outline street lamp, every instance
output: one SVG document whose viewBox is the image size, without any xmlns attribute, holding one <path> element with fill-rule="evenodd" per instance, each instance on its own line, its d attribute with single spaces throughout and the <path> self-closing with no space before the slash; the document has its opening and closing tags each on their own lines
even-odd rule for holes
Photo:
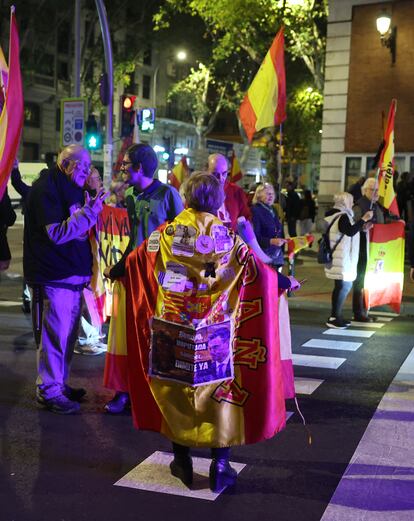
<svg viewBox="0 0 414 521">
<path fill-rule="evenodd" d="M 377 31 L 380 33 L 380 37 L 382 45 L 390 50 L 393 65 L 395 63 L 396 55 L 396 36 L 397 28 L 395 27 L 391 28 L 391 17 L 387 13 L 383 12 L 380 16 L 377 17 L 376 22 Z"/>
<path fill-rule="evenodd" d="M 154 72 L 153 79 L 153 105 L 155 109 L 156 107 L 157 95 L 157 89 L 158 73 L 161 65 L 157 65 Z M 177 60 L 181 62 L 185 61 L 187 58 L 187 52 L 184 50 L 179 50 L 176 54 L 175 56 L 176 60 Z"/>
</svg>

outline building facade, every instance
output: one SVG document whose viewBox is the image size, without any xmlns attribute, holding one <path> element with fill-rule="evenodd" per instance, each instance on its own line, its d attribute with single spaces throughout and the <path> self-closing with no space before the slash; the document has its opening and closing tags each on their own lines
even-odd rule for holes
<svg viewBox="0 0 414 521">
<path fill-rule="evenodd" d="M 396 169 L 400 172 L 414 170 L 414 136 L 411 131 L 414 120 L 414 64 L 414 0 L 381 1 L 375 0 L 331 0 L 329 4 L 324 95 L 324 103 L 319 191 L 319 202 L 323 206 L 332 202 L 333 194 L 348 188 L 359 177 L 368 173 L 383 137 L 384 126 L 391 100 L 397 98 L 397 110 L 395 124 Z M 391 27 L 396 33 L 396 49 L 394 62 L 389 48 L 382 44 L 375 20 L 384 12 L 391 17 Z"/>
</svg>

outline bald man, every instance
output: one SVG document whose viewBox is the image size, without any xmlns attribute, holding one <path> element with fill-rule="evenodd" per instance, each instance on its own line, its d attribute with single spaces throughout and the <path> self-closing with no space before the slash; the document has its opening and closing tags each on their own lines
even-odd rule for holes
<svg viewBox="0 0 414 521">
<path fill-rule="evenodd" d="M 228 177 L 229 165 L 226 157 L 220 154 L 211 154 L 208 158 L 208 172 L 214 175 L 221 183 L 223 185 L 226 198 L 223 205 L 219 210 L 217 215 L 220 220 L 235 231 L 237 231 L 237 219 L 242 216 L 251 221 L 251 213 L 248 204 L 246 195 L 242 189 L 237 185 L 228 181 Z"/>
<path fill-rule="evenodd" d="M 28 196 L 25 213 L 24 252 L 24 274 L 28 284 L 39 296 L 35 308 L 43 308 L 43 313 L 37 313 L 37 320 L 41 322 L 41 334 L 37 357 L 38 376 L 36 382 L 37 387 L 36 396 L 38 404 L 53 412 L 63 414 L 71 414 L 80 410 L 79 402 L 86 392 L 84 389 L 73 389 L 67 384 L 74 347 L 77 338 L 81 309 L 82 290 L 90 281 L 92 273 L 92 255 L 88 232 L 95 224 L 106 194 L 101 189 L 92 199 L 83 189 L 91 168 L 91 161 L 88 151 L 77 145 L 70 145 L 62 150 L 58 157 L 57 165 L 35 181 Z"/>
</svg>

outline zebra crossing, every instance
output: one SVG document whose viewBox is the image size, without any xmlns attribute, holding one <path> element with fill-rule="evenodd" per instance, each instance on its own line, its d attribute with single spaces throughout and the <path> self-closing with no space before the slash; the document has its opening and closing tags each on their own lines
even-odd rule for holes
<svg viewBox="0 0 414 521">
<path fill-rule="evenodd" d="M 327 339 L 323 338 L 312 338 L 303 343 L 299 348 L 304 348 L 321 349 L 321 354 L 316 355 L 292 353 L 292 358 L 293 366 L 300 367 L 323 369 L 330 371 L 335 371 L 347 361 L 346 352 L 355 352 L 363 345 L 363 341 L 345 340 L 341 338 L 360 339 L 369 339 L 378 331 L 395 318 L 399 314 L 388 312 L 379 311 L 370 313 L 377 317 L 379 321 L 369 323 L 351 322 L 351 326 L 346 329 L 328 329 L 321 332 L 321 335 L 325 335 L 338 338 Z M 323 384 L 325 380 L 300 376 L 295 376 L 295 390 L 297 395 L 305 395 L 310 396 Z M 334 357 L 326 355 L 330 350 L 343 351 L 344 355 L 341 357 Z M 287 412 L 287 419 L 291 418 L 293 413 Z"/>
</svg>

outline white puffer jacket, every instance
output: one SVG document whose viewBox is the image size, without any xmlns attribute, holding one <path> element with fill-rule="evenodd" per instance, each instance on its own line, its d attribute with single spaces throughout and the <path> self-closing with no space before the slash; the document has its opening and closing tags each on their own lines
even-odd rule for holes
<svg viewBox="0 0 414 521">
<path fill-rule="evenodd" d="M 352 282 L 356 279 L 358 258 L 359 254 L 359 232 L 351 237 L 343 234 L 339 232 L 338 224 L 341 216 L 346 215 L 349 219 L 352 226 L 354 223 L 353 214 L 351 210 L 348 211 L 341 211 L 329 216 L 324 217 L 329 226 L 334 219 L 335 221 L 329 232 L 331 250 L 333 249 L 338 240 L 342 237 L 333 254 L 333 261 L 331 267 L 325 266 L 325 273 L 327 278 L 348 281 Z"/>
</svg>

